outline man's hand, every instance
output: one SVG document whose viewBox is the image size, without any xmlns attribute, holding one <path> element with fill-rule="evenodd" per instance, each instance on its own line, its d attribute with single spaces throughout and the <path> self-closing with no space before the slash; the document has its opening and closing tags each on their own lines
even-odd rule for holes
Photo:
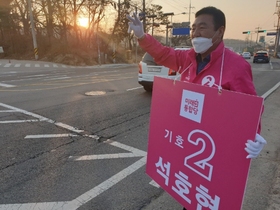
<svg viewBox="0 0 280 210">
<path fill-rule="evenodd" d="M 266 140 L 261 136 L 258 134 L 256 134 L 256 138 L 255 140 L 256 141 L 248 140 L 246 144 L 245 142 L 246 147 L 245 150 L 250 154 L 245 158 L 255 158 L 259 155 L 265 144 L 267 144 Z"/>
<path fill-rule="evenodd" d="M 145 35 L 143 27 L 143 24 L 137 16 L 136 13 L 133 13 L 133 17 L 132 17 L 128 15 L 127 14 L 127 18 L 131 21 L 127 24 L 129 24 L 129 28 L 128 31 L 130 34 L 131 30 L 133 31 L 135 36 L 139 39 L 140 39 Z"/>
</svg>

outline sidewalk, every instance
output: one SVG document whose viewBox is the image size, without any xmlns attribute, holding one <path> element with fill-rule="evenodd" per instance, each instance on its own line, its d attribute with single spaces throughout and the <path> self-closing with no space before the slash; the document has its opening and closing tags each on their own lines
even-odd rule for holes
<svg viewBox="0 0 280 210">
<path fill-rule="evenodd" d="M 280 86 L 273 93 L 266 98 L 265 103 L 265 110 L 262 116 L 262 131 L 261 135 L 266 139 L 268 143 L 263 150 L 258 158 L 252 160 L 243 204 L 242 210 L 280 210 L 280 125 Z M 141 209 L 144 210 L 182 210 L 183 208 L 180 204 L 167 193 L 163 192 L 161 196 L 155 199 L 147 206 Z M 228 210 L 234 210 L 229 207 Z"/>
</svg>

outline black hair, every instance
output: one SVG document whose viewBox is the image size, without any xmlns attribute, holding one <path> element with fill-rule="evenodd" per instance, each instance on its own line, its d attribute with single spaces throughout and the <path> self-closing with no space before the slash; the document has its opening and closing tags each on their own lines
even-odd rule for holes
<svg viewBox="0 0 280 210">
<path fill-rule="evenodd" d="M 220 10 L 214 7 L 210 6 L 206 7 L 205 7 L 196 12 L 195 17 L 196 19 L 199 16 L 204 14 L 211 15 L 213 18 L 215 30 L 217 30 L 222 26 L 226 27 L 226 22 L 224 13 Z"/>
</svg>

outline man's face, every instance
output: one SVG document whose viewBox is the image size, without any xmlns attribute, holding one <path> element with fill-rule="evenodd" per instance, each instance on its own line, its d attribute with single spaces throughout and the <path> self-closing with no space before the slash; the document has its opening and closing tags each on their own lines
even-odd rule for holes
<svg viewBox="0 0 280 210">
<path fill-rule="evenodd" d="M 205 14 L 203 15 L 199 15 L 195 20 L 192 26 L 191 37 L 191 39 L 198 37 L 212 38 L 212 42 L 213 44 L 206 52 L 202 53 L 202 56 L 205 56 L 212 52 L 219 44 L 222 40 L 223 34 L 224 34 L 224 30 L 225 28 L 223 26 L 221 27 L 216 31 L 214 25 L 213 17 L 210 15 Z"/>
<path fill-rule="evenodd" d="M 216 31 L 215 30 L 213 18 L 211 15 L 203 14 L 204 15 L 200 15 L 197 17 L 192 25 L 191 33 L 191 37 L 192 39 L 196 37 L 202 37 L 209 38 L 213 38 L 213 42 L 214 42 L 218 39 L 221 40 L 224 31 L 220 29 L 218 29 L 218 32 Z"/>
</svg>

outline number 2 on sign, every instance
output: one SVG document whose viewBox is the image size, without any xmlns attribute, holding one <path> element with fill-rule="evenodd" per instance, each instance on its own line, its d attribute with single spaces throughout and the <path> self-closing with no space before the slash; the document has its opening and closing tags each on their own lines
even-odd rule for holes
<svg viewBox="0 0 280 210">
<path fill-rule="evenodd" d="M 198 174 L 209 181 L 211 181 L 213 168 L 213 165 L 209 164 L 209 162 L 213 157 L 215 153 L 215 145 L 213 140 L 211 136 L 205 132 L 201 130 L 196 129 L 191 132 L 188 136 L 188 140 L 189 142 L 197 147 L 198 151 L 186 157 L 185 156 L 184 165 L 192 170 L 196 173 Z"/>
</svg>

